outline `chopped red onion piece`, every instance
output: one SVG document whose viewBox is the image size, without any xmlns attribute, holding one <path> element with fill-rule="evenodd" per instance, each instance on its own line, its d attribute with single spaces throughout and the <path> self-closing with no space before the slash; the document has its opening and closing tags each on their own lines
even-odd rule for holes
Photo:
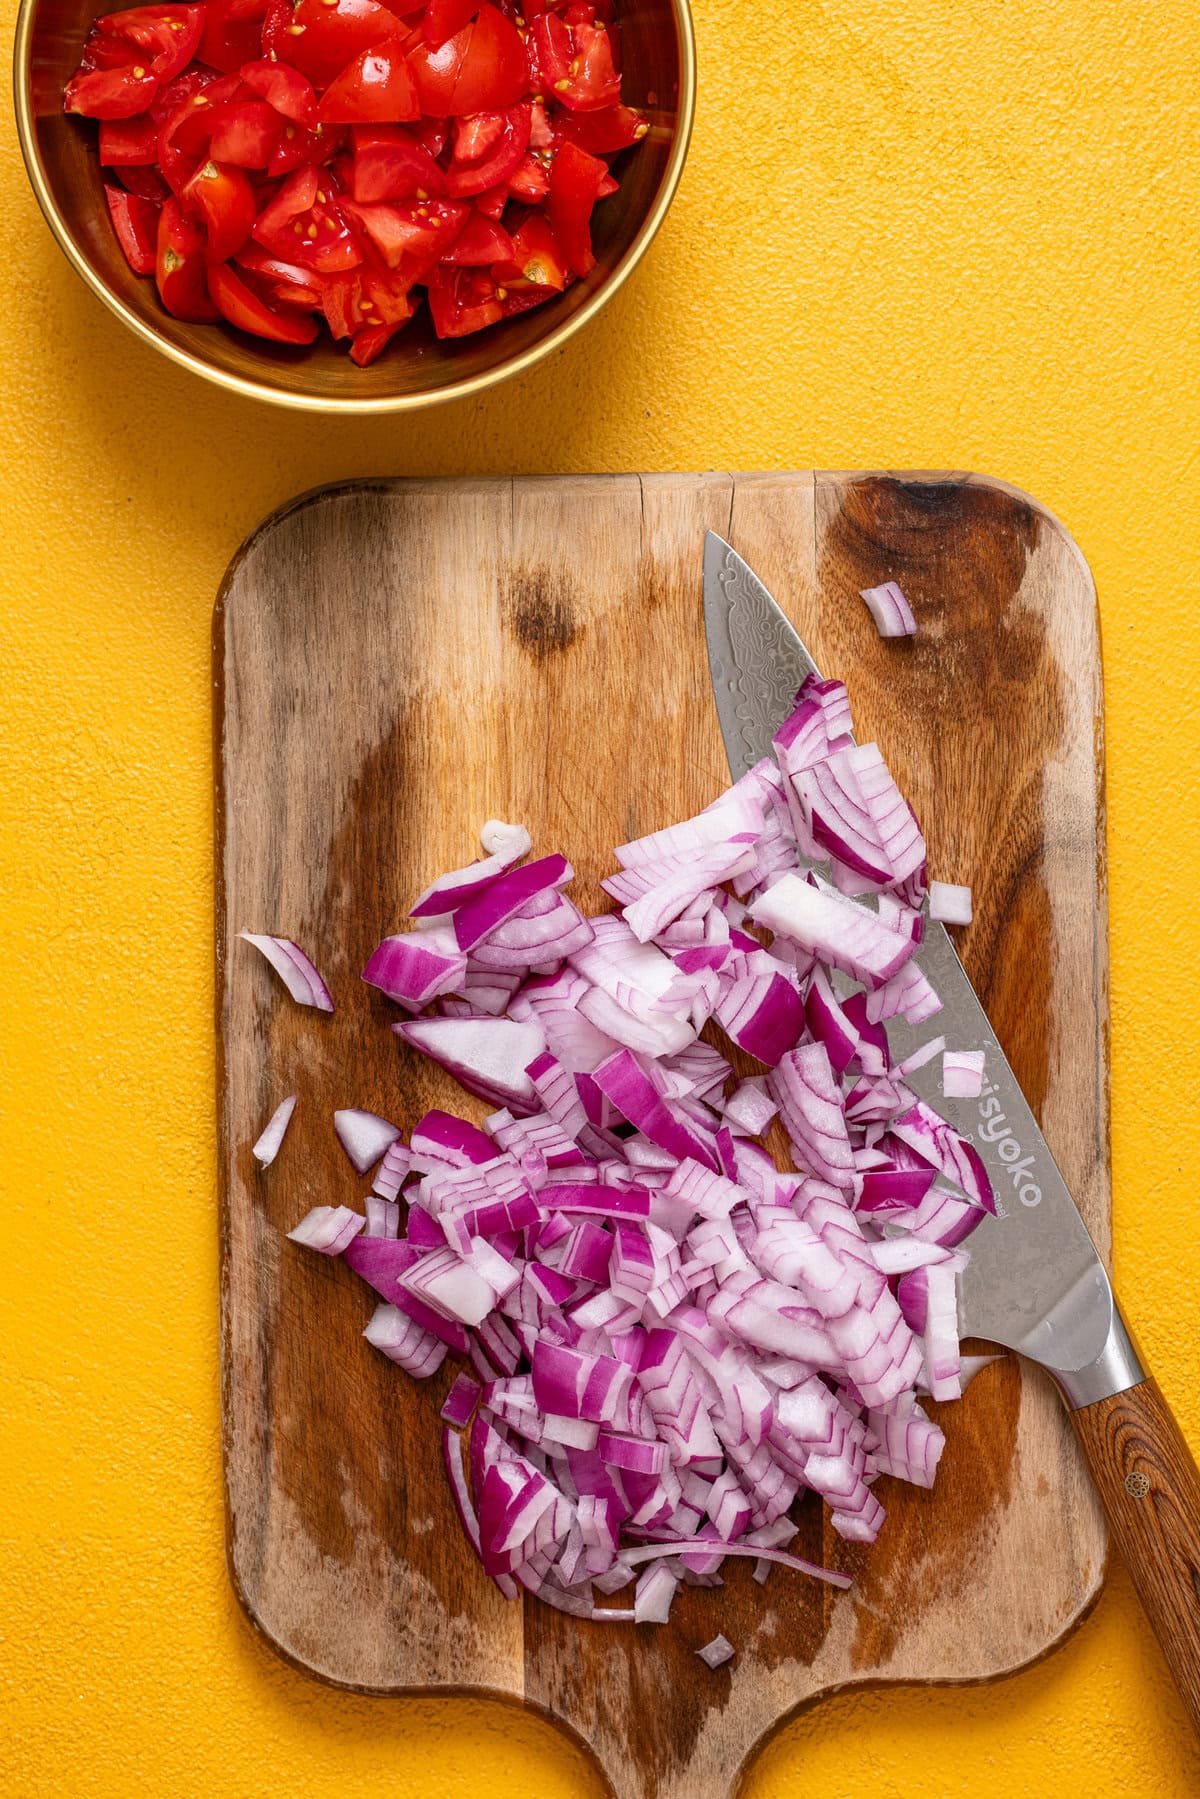
<svg viewBox="0 0 1200 1799">
<path fill-rule="evenodd" d="M 917 629 L 916 622 L 906 597 L 896 582 L 888 581 L 879 586 L 860 591 L 880 635 L 883 639 L 915 635 Z"/>
<path fill-rule="evenodd" d="M 396 1024 L 392 1028 L 408 1044 L 441 1064 L 471 1091 L 490 1102 L 525 1112 L 535 1109 L 536 1095 L 525 1069 L 545 1048 L 544 1038 L 538 1025 L 485 1017 L 476 1019 L 423 1018 Z"/>
<path fill-rule="evenodd" d="M 910 959 L 916 947 L 912 939 L 884 925 L 879 918 L 854 901 L 839 894 L 814 887 L 799 873 L 785 875 L 753 903 L 750 910 L 756 921 L 777 932 L 873 989 L 883 986 Z"/>
<path fill-rule="evenodd" d="M 730 1096 L 720 1106 L 725 1121 L 752 1135 L 762 1135 L 778 1111 L 777 1104 L 767 1091 L 764 1077 L 749 1077 L 741 1082 Z"/>
<path fill-rule="evenodd" d="M 742 1543 L 719 1544 L 717 1552 L 718 1558 L 727 1555 L 768 1560 L 809 1575 L 830 1585 L 845 1589 L 853 1584 L 851 1577 L 823 1567 L 781 1550 Z M 623 1552 L 623 1559 L 631 1567 L 668 1555 L 682 1554 L 689 1551 L 711 1551 L 713 1540 L 698 1536 L 693 1538 L 632 1548 Z"/>
<path fill-rule="evenodd" d="M 812 1043 L 786 1053 L 769 1079 L 769 1088 L 778 1106 L 801 1165 L 836 1186 L 853 1189 L 856 1179 L 841 1090 L 835 1078 L 827 1050 L 822 1043 Z"/>
<path fill-rule="evenodd" d="M 774 1065 L 782 1055 L 796 1044 L 804 1027 L 804 1007 L 794 986 L 780 972 L 745 974 L 731 981 L 718 1001 L 715 1010 L 717 1019 L 733 1042 L 761 1061 Z"/>
<path fill-rule="evenodd" d="M 909 1147 L 924 1161 L 957 1185 L 987 1211 L 994 1212 L 995 1200 L 988 1175 L 975 1147 L 922 1101 L 918 1101 L 901 1116 L 891 1121 L 892 1134 Z"/>
<path fill-rule="evenodd" d="M 660 1564 L 645 1571 L 636 1583 L 634 1617 L 636 1622 L 666 1623 L 669 1617 L 670 1607 L 679 1582 L 677 1576 Z"/>
<path fill-rule="evenodd" d="M 706 1664 L 710 1670 L 714 1670 L 732 1658 L 736 1652 L 733 1645 L 721 1634 L 719 1634 L 695 1652 Z M 755 1573 L 757 1578 L 758 1570 L 756 1565 Z"/>
<path fill-rule="evenodd" d="M 283 981 L 290 994 L 298 1003 L 331 1013 L 335 1008 L 332 996 L 315 966 L 303 951 L 291 939 L 241 931 L 239 935 L 258 949 Z"/>
<path fill-rule="evenodd" d="M 896 1065 L 895 1072 L 897 1076 L 906 1077 L 942 1053 L 945 1048 L 945 1036 L 937 1036 L 912 1051 L 903 1061 Z"/>
<path fill-rule="evenodd" d="M 400 1136 L 400 1129 L 373 1112 L 352 1109 L 334 1111 L 334 1128 L 340 1142 L 357 1173 L 364 1174 L 383 1158 L 388 1149 Z"/>
<path fill-rule="evenodd" d="M 311 1209 L 304 1219 L 287 1234 L 290 1240 L 329 1256 L 340 1255 L 365 1226 L 366 1218 L 347 1207 L 318 1206 Z"/>
<path fill-rule="evenodd" d="M 480 891 L 466 899 L 454 912 L 454 935 L 460 949 L 469 953 L 522 910 L 536 895 L 567 885 L 573 878 L 573 870 L 561 855 L 553 855 L 501 874 Z"/>
<path fill-rule="evenodd" d="M 456 1377 L 448 1393 L 440 1414 L 443 1421 L 460 1429 L 467 1426 L 478 1402 L 482 1390 L 477 1382 L 464 1372 L 460 1372 Z"/>
<path fill-rule="evenodd" d="M 366 1221 L 364 1236 L 382 1240 L 395 1241 L 399 1239 L 400 1208 L 398 1203 L 372 1192 L 365 1199 Z"/>
<path fill-rule="evenodd" d="M 396 1201 L 405 1180 L 410 1172 L 412 1164 L 412 1154 L 410 1146 L 398 1139 L 389 1146 L 375 1174 L 372 1190 L 385 1201 Z"/>
<path fill-rule="evenodd" d="M 426 1378 L 436 1372 L 447 1354 L 447 1346 L 395 1307 L 382 1303 L 377 1308 L 363 1333 L 366 1340 L 416 1378 Z"/>
<path fill-rule="evenodd" d="M 252 1153 L 264 1168 L 270 1165 L 276 1158 L 299 1097 L 294 1094 L 284 1099 L 275 1110 L 253 1147 Z"/>
<path fill-rule="evenodd" d="M 945 1098 L 979 1098 L 983 1088 L 985 1051 L 947 1051 L 942 1056 L 942 1090 Z"/>
<path fill-rule="evenodd" d="M 409 914 L 415 918 L 444 916 L 453 912 L 481 892 L 523 858 L 531 847 L 531 837 L 524 827 L 505 824 L 499 821 L 487 821 L 480 834 L 482 845 L 489 853 L 488 858 L 442 876 L 423 892 Z"/>
<path fill-rule="evenodd" d="M 972 892 L 969 886 L 933 881 L 929 882 L 929 915 L 931 919 L 951 925 L 968 925 L 973 921 Z"/>
<path fill-rule="evenodd" d="M 439 995 L 461 990 L 468 964 L 467 956 L 457 945 L 452 931 L 446 928 L 413 931 L 384 938 L 372 954 L 362 972 L 363 981 L 380 989 L 390 998 L 414 1011 L 418 1011 Z"/>
</svg>

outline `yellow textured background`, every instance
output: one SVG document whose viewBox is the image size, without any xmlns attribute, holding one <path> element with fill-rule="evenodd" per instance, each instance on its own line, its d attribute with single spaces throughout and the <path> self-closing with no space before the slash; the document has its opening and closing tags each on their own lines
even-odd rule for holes
<svg viewBox="0 0 1200 1799">
<path fill-rule="evenodd" d="M 601 319 L 555 360 L 483 400 L 397 422 L 327 424 L 228 399 L 143 350 L 85 291 L 50 241 L 21 173 L 6 95 L 0 197 L 3 486 L 0 521 L 0 896 L 2 943 L 0 1306 L 0 1788 L 6 1796 L 460 1796 L 552 1799 L 597 1790 L 588 1769 L 543 1726 L 496 1706 L 359 1700 L 324 1689 L 274 1660 L 242 1620 L 223 1568 L 219 1453 L 211 997 L 210 606 L 225 565 L 260 516 L 302 488 L 346 475 L 724 467 L 960 467 L 1000 474 L 1034 492 L 1074 530 L 1097 576 L 1107 655 L 1112 947 L 1115 1232 L 1118 1281 L 1168 1395 L 1200 1443 L 1197 1332 L 1197 838 L 1200 353 L 1195 0 L 697 0 L 701 109 L 678 204 L 646 262 Z M 1045 1665 L 986 1689 L 850 1695 L 816 1708 L 767 1750 L 752 1794 L 1019 1799 L 1064 1789 L 1176 1799 L 1200 1791 L 1200 1760 L 1123 1571 L 1115 1567 L 1096 1613 Z"/>
</svg>

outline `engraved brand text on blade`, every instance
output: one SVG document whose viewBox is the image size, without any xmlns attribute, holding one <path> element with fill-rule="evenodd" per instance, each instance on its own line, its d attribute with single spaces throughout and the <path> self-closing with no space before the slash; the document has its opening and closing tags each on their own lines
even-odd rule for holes
<svg viewBox="0 0 1200 1799">
<path fill-rule="evenodd" d="M 1041 1187 L 1029 1175 L 1035 1164 L 1035 1156 L 1023 1155 L 1020 1141 L 1012 1134 L 996 1090 L 989 1084 L 982 1091 L 979 1107 L 979 1136 L 995 1149 L 1012 1181 L 1020 1202 L 1027 1207 L 1033 1208 L 1040 1204 L 1043 1197 Z"/>
</svg>

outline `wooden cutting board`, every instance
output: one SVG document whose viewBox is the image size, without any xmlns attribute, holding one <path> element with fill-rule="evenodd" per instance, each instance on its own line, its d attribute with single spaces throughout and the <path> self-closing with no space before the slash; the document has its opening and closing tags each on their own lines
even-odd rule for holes
<svg viewBox="0 0 1200 1799">
<path fill-rule="evenodd" d="M 856 1576 L 846 1595 L 775 1569 L 763 1589 L 737 1564 L 719 1591 L 681 1590 L 668 1627 L 603 1627 L 502 1598 L 467 1553 L 440 1468 L 438 1411 L 453 1368 L 418 1386 L 361 1340 L 375 1300 L 344 1266 L 288 1244 L 283 1235 L 315 1203 L 356 1203 L 365 1191 L 334 1140 L 334 1107 L 371 1107 L 407 1129 L 430 1104 L 486 1111 L 390 1034 L 391 1006 L 357 977 L 369 953 L 434 874 L 477 854 L 477 827 L 490 816 L 526 821 L 538 850 L 569 854 L 583 906 L 598 906 L 610 846 L 698 810 L 728 783 L 708 681 L 701 613 L 701 541 L 706 526 L 724 533 L 763 577 L 826 671 L 848 680 L 861 739 L 876 737 L 926 826 L 933 874 L 973 885 L 977 920 L 962 940 L 965 961 L 1102 1250 L 1108 1245 L 1107 985 L 1100 654 L 1092 582 L 1080 553 L 1057 521 L 1016 490 L 974 476 L 799 474 L 368 482 L 312 493 L 266 521 L 233 563 L 216 609 L 217 899 L 223 1405 L 229 1566 L 247 1613 L 284 1656 L 328 1681 L 378 1693 L 455 1688 L 515 1696 L 578 1732 L 622 1799 L 706 1799 L 729 1792 L 756 1745 L 796 1708 L 852 1683 L 982 1681 L 1047 1652 L 1090 1608 L 1103 1578 L 1106 1533 L 1056 1397 L 1042 1374 L 1007 1361 L 985 1370 L 959 1405 L 935 1408 L 949 1438 L 934 1494 L 880 1480 L 888 1520 L 876 1547 L 845 1545 L 805 1501 L 798 1548 Z M 238 929 L 290 934 L 314 955 L 339 1003 L 331 1018 L 294 1006 Z M 899 579 L 921 623 L 914 641 L 881 643 L 857 594 L 885 577 Z M 301 1099 L 278 1163 L 260 1172 L 250 1147 L 278 1100 L 294 1090 Z M 711 1674 L 693 1653 L 720 1629 L 738 1646 L 734 1663 Z"/>
</svg>

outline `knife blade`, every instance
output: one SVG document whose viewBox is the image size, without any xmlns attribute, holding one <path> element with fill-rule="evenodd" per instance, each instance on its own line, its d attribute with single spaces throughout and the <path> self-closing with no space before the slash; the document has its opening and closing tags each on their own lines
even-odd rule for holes
<svg viewBox="0 0 1200 1799">
<path fill-rule="evenodd" d="M 1200 1734 L 1200 1478 L 1193 1457 L 1158 1386 L 1141 1365 L 1098 1253 L 944 926 L 927 920 L 919 961 L 944 1004 L 929 1035 L 946 1035 L 955 1047 L 984 1049 L 986 1084 L 979 1102 L 947 1101 L 937 1087 L 938 1058 L 905 1080 L 974 1144 L 992 1181 L 998 1205 L 967 1240 L 971 1258 L 962 1280 L 960 1306 L 962 1331 L 1012 1348 L 1050 1371 L 1062 1395 L 1109 1522 L 1194 1726 Z M 786 617 L 745 562 L 725 541 L 710 531 L 704 549 L 704 610 L 710 667 L 720 726 L 734 779 L 771 753 L 773 733 L 790 711 L 798 685 L 816 666 Z M 889 1020 L 889 1038 L 900 1058 L 910 1053 L 922 1032 Z"/>
<path fill-rule="evenodd" d="M 984 1220 L 970 1238 L 971 1261 L 961 1283 L 962 1334 L 988 1338 L 1041 1363 L 1082 1393 L 1080 1375 L 1101 1357 L 1119 1324 L 1107 1275 L 1072 1197 L 943 925 L 928 920 L 918 960 L 944 1004 L 935 1021 L 915 1029 L 900 1019 L 888 1022 L 898 1061 L 932 1035 L 945 1035 L 953 1047 L 985 1051 L 986 1086 L 979 1101 L 947 1101 L 940 1091 L 940 1057 L 908 1075 L 906 1083 L 976 1145 L 996 1194 L 996 1218 Z M 734 779 L 771 753 L 772 736 L 790 710 L 804 676 L 820 672 L 792 625 L 747 564 L 723 539 L 710 532 L 704 546 L 704 607 L 709 659 L 718 717 Z M 1102 1385 L 1114 1378 L 1129 1384 L 1142 1376 L 1134 1359 L 1095 1371 Z"/>
</svg>

